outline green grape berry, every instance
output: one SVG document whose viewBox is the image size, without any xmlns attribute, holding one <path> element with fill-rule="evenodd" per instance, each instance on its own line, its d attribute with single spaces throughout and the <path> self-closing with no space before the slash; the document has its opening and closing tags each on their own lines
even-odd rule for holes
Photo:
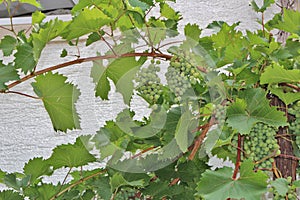
<svg viewBox="0 0 300 200">
<path fill-rule="evenodd" d="M 141 96 L 148 102 L 152 105 L 153 104 L 155 104 L 162 94 L 163 92 L 163 86 L 160 82 L 160 79 L 156 73 L 160 70 L 160 68 L 155 66 L 156 65 L 152 63 L 146 68 L 142 68 L 136 75 L 135 80 L 137 84 L 136 88 L 140 95 Z"/>
</svg>

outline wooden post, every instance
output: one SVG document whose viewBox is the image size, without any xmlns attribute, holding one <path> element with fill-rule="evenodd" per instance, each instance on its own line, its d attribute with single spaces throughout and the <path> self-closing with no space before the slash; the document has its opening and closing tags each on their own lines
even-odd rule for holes
<svg viewBox="0 0 300 200">
<path fill-rule="evenodd" d="M 277 168 L 280 172 L 281 176 L 285 178 L 289 176 L 292 177 L 292 180 L 296 180 L 296 170 L 298 165 L 298 161 L 294 159 L 292 159 L 294 156 L 292 144 L 291 139 L 292 141 L 292 137 L 288 134 L 288 127 L 280 127 L 278 131 L 278 133 L 277 140 L 280 147 L 281 152 L 282 156 L 278 156 L 275 160 L 276 166 Z M 300 0 L 278 0 L 279 2 L 278 3 L 281 8 L 281 13 L 283 14 L 284 13 L 284 9 L 287 9 L 300 10 Z M 276 106 L 281 110 L 286 113 L 287 113 L 287 120 L 291 121 L 292 116 L 288 114 L 286 109 L 286 105 L 276 96 L 271 95 L 270 100 L 271 98 L 271 104 L 272 106 Z M 284 46 L 289 35 L 289 33 L 288 32 L 282 31 L 280 30 L 278 34 L 278 42 L 282 43 Z M 288 155 L 285 158 L 284 155 Z"/>
</svg>

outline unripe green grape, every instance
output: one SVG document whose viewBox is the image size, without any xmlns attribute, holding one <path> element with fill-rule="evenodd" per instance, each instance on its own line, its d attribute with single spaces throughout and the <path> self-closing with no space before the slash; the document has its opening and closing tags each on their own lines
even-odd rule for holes
<svg viewBox="0 0 300 200">
<path fill-rule="evenodd" d="M 149 65 L 148 68 L 142 68 L 137 74 L 135 80 L 137 84 L 136 88 L 140 95 L 141 96 L 151 104 L 155 104 L 155 103 L 163 93 L 163 89 L 162 91 L 163 86 L 160 82 L 160 79 L 156 73 L 160 68 L 155 66 L 151 59 L 152 64 Z"/>
<path fill-rule="evenodd" d="M 263 123 L 258 123 L 253 126 L 253 127 L 248 135 L 244 136 L 243 143 L 243 147 L 246 152 L 244 156 L 245 159 L 251 159 L 255 162 L 260 161 L 262 161 L 255 166 L 258 168 L 270 169 L 272 168 L 272 164 L 275 160 L 269 155 L 272 155 L 275 150 L 280 152 L 279 147 L 279 146 L 275 137 L 276 135 L 276 130 L 274 127 L 267 125 Z M 232 153 L 236 154 L 236 148 Z"/>
</svg>

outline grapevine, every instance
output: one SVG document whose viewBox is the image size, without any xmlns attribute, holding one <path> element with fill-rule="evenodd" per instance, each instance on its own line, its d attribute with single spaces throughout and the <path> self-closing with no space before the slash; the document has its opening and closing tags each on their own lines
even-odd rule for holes
<svg viewBox="0 0 300 200">
<path fill-rule="evenodd" d="M 287 177 L 286 179 L 280 178 L 279 180 L 284 184 L 280 187 L 284 187 L 285 188 L 287 192 L 286 193 L 280 192 L 280 194 L 278 190 L 280 186 L 275 187 L 273 186 L 269 188 L 269 192 L 273 194 L 273 200 L 287 200 L 285 199 L 292 200 L 296 200 L 298 199 L 296 191 L 296 187 L 293 183 L 292 181 L 292 177 Z"/>
<path fill-rule="evenodd" d="M 147 101 L 152 104 L 156 103 L 161 96 L 163 92 L 163 86 L 160 82 L 160 79 L 157 74 L 160 70 L 160 68 L 153 63 L 152 63 L 146 68 L 142 68 L 137 74 L 135 80 L 137 84 L 136 88 L 139 93 L 139 95 L 144 97 L 146 101 Z"/>
<path fill-rule="evenodd" d="M 261 31 L 242 30 L 238 22 L 231 24 L 221 21 L 213 21 L 205 29 L 213 33 L 204 37 L 200 25 L 179 23 L 182 18 L 181 14 L 174 9 L 176 0 L 156 0 L 99 0 L 95 1 L 79 0 L 72 10 L 68 21 L 46 18 L 39 1 L 31 0 L 17 1 L 0 1 L 10 16 L 10 25 L 0 26 L 0 30 L 10 33 L 0 39 L 0 95 L 5 97 L 1 109 L 1 133 L 9 129 L 17 119 L 23 129 L 16 133 L 7 132 L 3 134 L 9 140 L 12 134 L 19 136 L 27 130 L 25 126 L 31 122 L 30 129 L 38 128 L 43 123 L 51 123 L 54 132 L 68 133 L 81 128 L 84 135 L 77 137 L 73 143 L 57 145 L 48 156 L 31 158 L 18 172 L 7 172 L 0 169 L 0 183 L 7 188 L 0 192 L 0 200 L 47 199 L 54 200 L 59 199 L 148 200 L 182 199 L 193 200 L 238 199 L 253 200 L 260 199 L 268 193 L 272 193 L 275 199 L 297 199 L 296 191 L 300 188 L 300 180 L 296 180 L 300 148 L 300 59 L 300 44 L 300 12 L 284 9 L 267 22 L 263 14 L 275 1 L 263 1 L 261 7 L 251 0 L 251 6 L 261 17 Z M 74 80 L 73 71 L 91 74 L 88 91 L 92 91 L 96 109 L 110 99 L 113 87 L 121 96 L 125 108 L 117 114 L 115 118 L 104 122 L 102 128 L 96 122 L 96 131 L 86 134 L 83 121 L 86 116 L 76 107 L 90 101 L 81 100 L 88 94 L 80 84 L 82 79 Z M 6 113 L 13 114 L 10 95 L 20 95 L 38 103 L 27 107 L 38 105 L 44 108 L 50 119 L 38 123 L 27 115 L 7 117 Z M 18 31 L 14 24 L 12 3 L 29 4 L 38 8 L 32 15 L 32 22 L 27 30 Z M 58 41 L 60 49 L 56 63 L 49 62 L 44 65 L 44 58 L 50 58 L 44 51 L 47 46 Z M 146 103 L 152 110 L 148 118 L 142 109 L 135 109 L 132 99 L 137 94 L 141 104 Z M 232 161 L 233 165 L 211 166 L 211 155 Z M 20 91 L 22 87 L 30 87 L 30 94 Z M 276 40 L 283 35 L 290 35 L 283 41 Z M 64 168 L 66 172 L 60 178 L 56 177 Z M 81 67 L 76 71 L 84 62 L 92 67 Z M 55 178 L 55 182 L 48 181 L 46 177 Z M 278 30 L 283 30 L 278 36 L 273 33 Z M 111 106 L 116 111 L 120 104 Z M 143 118 L 134 119 L 141 113 Z M 67 53 L 76 51 L 76 55 Z M 183 32 L 185 37 L 178 37 Z M 98 121 L 87 119 L 92 123 Z"/>
<path fill-rule="evenodd" d="M 167 80 L 168 85 L 173 93 L 175 94 L 175 98 L 174 101 L 176 102 L 180 102 L 183 95 L 196 84 L 199 84 L 202 79 L 200 72 L 197 68 L 197 62 L 193 59 L 193 55 L 191 52 L 182 50 L 183 49 L 176 49 L 172 58 L 171 57 L 170 66 L 169 64 L 168 70 L 165 75 Z"/>
<path fill-rule="evenodd" d="M 293 105 L 291 106 L 293 107 L 289 108 L 289 113 L 293 115 L 295 119 L 291 122 L 289 127 L 290 133 L 294 136 L 296 145 L 300 148 L 300 116 L 300 103 L 299 101 Z"/>
<path fill-rule="evenodd" d="M 272 170 L 272 164 L 274 161 L 274 157 L 280 154 L 279 146 L 278 146 L 276 138 L 275 139 L 276 134 L 276 130 L 274 127 L 261 123 L 256 123 L 252 129 L 249 134 L 244 136 L 243 144 L 243 148 L 244 158 L 250 159 L 257 164 L 256 167 L 266 169 Z M 232 145 L 229 146 L 229 150 L 234 154 L 236 154 L 237 141 L 237 135 L 235 135 L 232 140 Z"/>
</svg>

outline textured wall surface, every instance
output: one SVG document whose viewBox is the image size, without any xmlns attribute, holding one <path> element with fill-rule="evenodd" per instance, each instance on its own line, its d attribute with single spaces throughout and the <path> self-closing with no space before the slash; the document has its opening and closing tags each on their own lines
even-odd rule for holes
<svg viewBox="0 0 300 200">
<path fill-rule="evenodd" d="M 51 153 L 51 149 L 58 144 L 69 142 L 73 142 L 76 137 L 81 134 L 94 134 L 105 121 L 114 117 L 124 106 L 120 95 L 115 93 L 111 93 L 111 100 L 103 102 L 94 98 L 92 81 L 88 74 L 92 63 L 87 63 L 61 70 L 61 72 L 69 76 L 71 81 L 77 84 L 81 90 L 82 94 L 77 104 L 77 108 L 82 118 L 82 130 L 69 132 L 68 134 L 58 133 L 54 132 L 49 118 L 40 101 L 16 95 L 6 95 L 0 94 L 0 168 L 9 172 L 22 169 L 24 162 L 36 156 L 43 156 L 48 157 Z M 215 20 L 222 20 L 231 23 L 241 20 L 240 29 L 249 29 L 254 30 L 260 27 L 255 21 L 259 15 L 252 11 L 248 0 L 179 0 L 173 6 L 180 10 L 184 19 L 180 25 L 181 30 L 183 25 L 189 22 L 198 24 L 203 28 L 209 23 Z M 45 67 L 60 63 L 59 55 L 61 50 L 65 45 L 58 42 L 54 42 L 49 44 L 43 53 L 42 58 L 38 66 Z M 81 52 L 81 56 L 94 56 L 96 52 L 101 50 L 101 46 L 94 45 L 86 51 L 84 47 L 80 48 Z M 33 94 L 31 87 L 29 87 L 29 82 L 26 82 L 13 89 L 17 91 L 22 91 L 29 94 Z M 137 112 L 142 115 L 146 107 L 143 103 L 136 101 L 135 103 Z M 76 54 L 76 49 L 71 47 L 70 52 Z M 268 13 L 267 17 L 272 15 L 272 11 Z M 205 31 L 204 34 L 209 34 Z"/>
</svg>

